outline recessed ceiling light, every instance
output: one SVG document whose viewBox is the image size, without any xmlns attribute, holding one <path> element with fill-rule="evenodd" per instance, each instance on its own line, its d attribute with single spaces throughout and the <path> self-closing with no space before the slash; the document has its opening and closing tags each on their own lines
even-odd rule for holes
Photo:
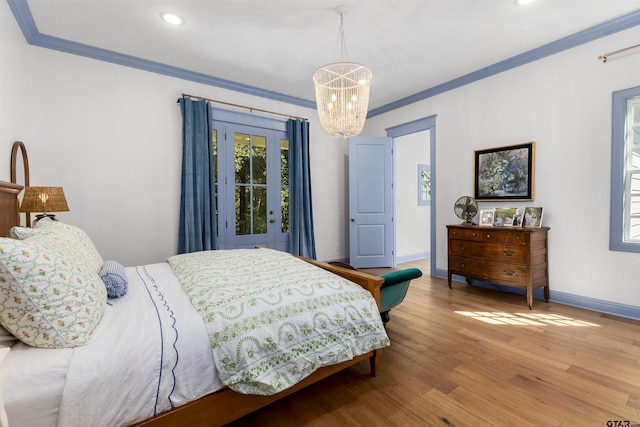
<svg viewBox="0 0 640 427">
<path fill-rule="evenodd" d="M 184 22 L 182 18 L 176 14 L 168 12 L 164 12 L 161 16 L 164 21 L 169 24 L 174 25 L 180 25 Z"/>
<path fill-rule="evenodd" d="M 536 0 L 518 0 L 515 2 L 519 5 L 526 5 L 534 2 Z"/>
</svg>

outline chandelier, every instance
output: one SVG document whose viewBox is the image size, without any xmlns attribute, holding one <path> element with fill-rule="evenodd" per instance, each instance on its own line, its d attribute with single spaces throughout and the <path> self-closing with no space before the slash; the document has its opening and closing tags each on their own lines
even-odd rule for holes
<svg viewBox="0 0 640 427">
<path fill-rule="evenodd" d="M 322 128 L 328 136 L 340 136 L 344 138 L 358 135 L 362 130 L 367 114 L 370 86 L 372 75 L 371 71 L 363 65 L 343 61 L 346 51 L 344 32 L 343 15 L 339 10 L 340 17 L 339 38 L 341 46 L 341 62 L 332 63 L 323 66 L 314 73 L 313 78 L 315 89 L 317 109 Z"/>
</svg>

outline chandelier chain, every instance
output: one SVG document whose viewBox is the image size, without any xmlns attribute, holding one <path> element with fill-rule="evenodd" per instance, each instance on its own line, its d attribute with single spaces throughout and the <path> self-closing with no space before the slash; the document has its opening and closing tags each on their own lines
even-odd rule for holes
<svg viewBox="0 0 640 427">
<path fill-rule="evenodd" d="M 341 62 L 344 61 L 345 57 L 348 58 L 348 53 L 346 45 L 346 41 L 344 29 L 344 23 L 343 14 L 344 13 L 340 12 L 340 17 L 339 36 L 339 40 L 340 44 L 341 54 L 340 58 Z"/>
</svg>

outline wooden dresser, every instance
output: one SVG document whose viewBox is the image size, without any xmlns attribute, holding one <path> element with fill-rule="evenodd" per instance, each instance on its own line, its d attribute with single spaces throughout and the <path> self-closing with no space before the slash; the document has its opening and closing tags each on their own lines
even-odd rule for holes
<svg viewBox="0 0 640 427">
<path fill-rule="evenodd" d="M 549 301 L 548 273 L 548 227 L 534 228 L 457 225 L 448 225 L 448 284 L 451 289 L 452 274 L 464 276 L 469 284 L 472 279 L 526 289 L 527 302 L 530 309 L 533 304 L 533 289 L 544 288 L 544 300 Z"/>
</svg>

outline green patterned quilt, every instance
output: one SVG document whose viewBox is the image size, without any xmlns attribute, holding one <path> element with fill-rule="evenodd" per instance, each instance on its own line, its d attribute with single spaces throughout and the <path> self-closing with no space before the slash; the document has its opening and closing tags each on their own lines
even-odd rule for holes
<svg viewBox="0 0 640 427">
<path fill-rule="evenodd" d="M 168 261 L 195 308 L 206 322 L 214 358 L 220 380 L 231 389 L 244 394 L 271 395 L 286 389 L 300 381 L 320 367 L 339 363 L 370 351 L 388 346 L 389 342 L 374 300 L 370 293 L 358 285 L 283 252 L 267 249 L 236 249 L 198 252 L 170 257 Z"/>
</svg>

